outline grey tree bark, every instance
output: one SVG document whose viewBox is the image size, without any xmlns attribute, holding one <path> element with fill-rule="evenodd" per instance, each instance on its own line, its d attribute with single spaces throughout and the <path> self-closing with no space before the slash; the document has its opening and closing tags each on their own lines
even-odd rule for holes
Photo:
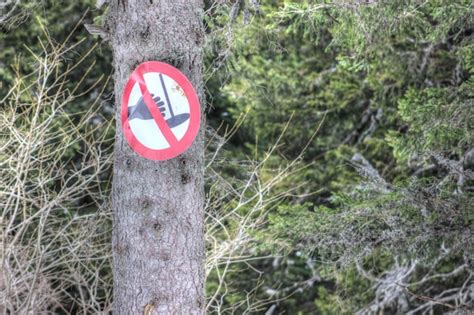
<svg viewBox="0 0 474 315">
<path fill-rule="evenodd" d="M 203 127 L 188 151 L 176 158 L 166 161 L 152 161 L 141 157 L 132 151 L 124 138 L 120 121 L 120 106 L 123 89 L 130 74 L 141 62 L 154 60 L 166 62 L 180 69 L 193 84 L 203 105 L 204 102 L 201 47 L 204 35 L 202 22 L 203 12 L 202 0 L 115 0 L 110 2 L 105 24 L 113 50 L 115 74 L 116 120 L 117 131 L 114 152 L 113 205 L 114 221 L 113 234 L 114 314 L 203 314 L 205 305 L 204 286 L 204 266 L 205 252 L 203 222 L 204 188 L 203 180 L 204 164 Z"/>
</svg>

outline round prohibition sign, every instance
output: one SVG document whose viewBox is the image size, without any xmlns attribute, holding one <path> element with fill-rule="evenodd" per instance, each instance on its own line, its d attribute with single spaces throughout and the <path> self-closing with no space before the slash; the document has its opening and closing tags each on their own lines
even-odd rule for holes
<svg viewBox="0 0 474 315">
<path fill-rule="evenodd" d="M 126 84 L 122 97 L 121 110 L 121 119 L 122 127 L 126 140 L 134 151 L 147 159 L 164 161 L 175 157 L 186 151 L 192 144 L 199 130 L 201 117 L 201 111 L 198 97 L 192 85 L 185 75 L 171 65 L 155 61 L 149 61 L 141 64 L 134 70 Z"/>
</svg>

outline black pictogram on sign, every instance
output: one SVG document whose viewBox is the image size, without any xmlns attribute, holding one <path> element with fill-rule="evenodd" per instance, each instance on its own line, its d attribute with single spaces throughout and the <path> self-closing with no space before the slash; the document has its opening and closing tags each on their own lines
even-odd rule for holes
<svg viewBox="0 0 474 315">
<path fill-rule="evenodd" d="M 187 150 L 194 140 L 200 127 L 200 107 L 197 95 L 191 83 L 179 70 L 167 64 L 153 61 L 140 64 L 132 74 L 125 87 L 122 98 L 121 119 L 125 137 L 134 151 L 148 159 L 157 160 L 165 160 L 173 158 Z"/>
</svg>

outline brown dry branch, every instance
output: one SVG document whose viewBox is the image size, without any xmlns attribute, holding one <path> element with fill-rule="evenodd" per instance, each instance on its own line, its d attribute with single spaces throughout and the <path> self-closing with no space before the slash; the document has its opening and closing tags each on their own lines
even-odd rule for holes
<svg viewBox="0 0 474 315">
<path fill-rule="evenodd" d="M 429 268 L 416 261 L 399 262 L 397 258 L 392 268 L 377 276 L 371 271 L 366 270 L 358 263 L 357 268 L 360 274 L 373 282 L 373 288 L 375 292 L 375 299 L 357 314 L 372 314 L 387 310 L 396 310 L 408 314 L 432 314 L 438 311 L 440 306 L 454 313 L 460 313 L 472 311 L 474 287 L 473 278 L 474 274 L 469 262 L 469 257 L 463 257 L 463 263 L 456 266 L 450 272 L 440 272 L 441 263 L 450 255 L 450 250 L 445 248 L 438 258 Z M 463 284 L 458 287 L 444 288 L 438 285 L 440 282 L 457 281 Z M 420 278 L 416 276 L 420 273 L 424 275 Z M 424 294 L 419 294 L 415 292 L 424 292 Z"/>
<path fill-rule="evenodd" d="M 93 47 L 73 65 L 67 65 L 66 53 L 76 48 L 82 42 L 54 44 L 44 30 L 43 51 L 36 53 L 29 49 L 35 60 L 34 71 L 26 74 L 20 72 L 21 58 L 14 67 L 17 75 L 5 98 L 1 100 L 0 127 L 0 202 L 1 211 L 0 258 L 1 262 L 0 289 L 0 312 L 14 314 L 42 314 L 61 310 L 66 313 L 78 311 L 85 313 L 98 313 L 111 308 L 110 247 L 110 216 L 108 204 L 108 183 L 111 164 L 110 147 L 112 143 L 110 136 L 111 121 L 107 121 L 101 116 L 100 100 L 107 78 L 103 76 L 93 83 L 86 86 L 85 80 L 94 65 L 85 66 L 85 59 L 93 51 Z M 72 86 L 69 81 L 72 71 L 78 67 L 85 67 L 84 75 Z M 86 109 L 77 113 L 69 109 L 85 99 L 89 103 Z M 100 92 L 91 100 L 92 90 Z"/>
<path fill-rule="evenodd" d="M 272 168 L 270 158 L 279 147 L 285 133 L 290 125 L 291 117 L 279 137 L 260 161 L 231 161 L 222 157 L 223 146 L 232 136 L 243 121 L 246 115 L 242 115 L 234 127 L 229 130 L 225 130 L 222 137 L 218 136 L 216 132 L 210 132 L 209 146 L 213 147 L 206 152 L 213 152 L 209 155 L 206 170 L 206 181 L 211 184 L 206 201 L 206 242 L 207 247 L 206 274 L 215 273 L 218 279 L 218 285 L 214 292 L 210 293 L 206 309 L 207 313 L 223 314 L 234 313 L 238 307 L 245 305 L 245 314 L 261 311 L 267 306 L 292 294 L 291 289 L 279 296 L 272 296 L 264 300 L 258 300 L 253 297 L 259 287 L 261 272 L 252 267 L 252 262 L 262 259 L 275 258 L 274 256 L 259 256 L 255 251 L 258 241 L 255 237 L 253 232 L 261 230 L 266 222 L 268 212 L 276 206 L 284 198 L 294 194 L 304 183 L 297 185 L 289 190 L 278 192 L 277 187 L 286 177 L 302 170 L 301 160 L 308 146 L 316 135 L 324 121 L 324 117 L 312 136 L 297 158 L 289 161 L 285 165 L 281 165 L 276 169 Z M 255 271 L 255 281 L 256 285 L 252 291 L 248 293 L 246 299 L 226 308 L 223 301 L 231 289 L 227 278 L 233 266 L 243 263 Z M 245 177 L 241 179 L 223 177 L 221 167 L 236 166 Z"/>
</svg>

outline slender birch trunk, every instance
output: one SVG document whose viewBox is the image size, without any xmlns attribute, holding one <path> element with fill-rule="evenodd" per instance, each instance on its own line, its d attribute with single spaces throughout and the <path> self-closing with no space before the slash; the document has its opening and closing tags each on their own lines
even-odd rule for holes
<svg viewBox="0 0 474 315">
<path fill-rule="evenodd" d="M 117 128 L 114 155 L 113 203 L 114 223 L 113 234 L 114 314 L 203 314 L 205 305 L 204 290 L 204 267 L 205 251 L 203 225 L 204 186 L 203 181 L 204 162 L 203 127 L 189 151 L 176 158 L 166 161 L 153 161 L 143 158 L 131 150 L 123 135 L 120 119 L 121 96 L 128 77 L 139 63 L 153 60 L 166 62 L 180 69 L 192 82 L 201 100 L 204 105 L 201 46 L 204 34 L 202 25 L 203 5 L 202 0 L 110 0 L 105 26 L 109 33 L 114 56 L 116 112 Z"/>
</svg>

